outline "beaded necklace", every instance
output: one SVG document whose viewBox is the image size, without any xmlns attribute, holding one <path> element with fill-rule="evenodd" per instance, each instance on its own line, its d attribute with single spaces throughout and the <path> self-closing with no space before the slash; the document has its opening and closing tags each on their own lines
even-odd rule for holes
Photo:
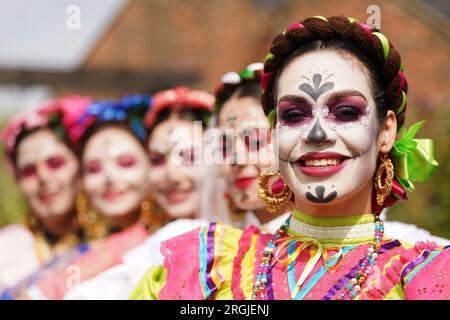
<svg viewBox="0 0 450 320">
<path fill-rule="evenodd" d="M 382 220 L 377 216 L 375 216 L 375 232 L 374 239 L 368 249 L 367 253 L 358 265 L 358 270 L 355 277 L 351 278 L 344 287 L 343 292 L 337 296 L 337 300 L 350 300 L 355 298 L 372 271 L 377 259 L 381 245 L 381 241 L 383 237 L 384 229 Z M 269 241 L 264 249 L 263 254 L 256 279 L 252 288 L 252 299 L 257 300 L 262 300 L 266 299 L 267 295 L 266 293 L 270 279 L 269 279 L 272 261 L 277 244 L 286 234 L 290 221 L 289 217 L 281 227 L 280 227 Z"/>
</svg>

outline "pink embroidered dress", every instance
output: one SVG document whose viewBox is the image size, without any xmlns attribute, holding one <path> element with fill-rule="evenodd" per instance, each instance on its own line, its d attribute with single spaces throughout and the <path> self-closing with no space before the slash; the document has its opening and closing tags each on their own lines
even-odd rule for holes
<svg viewBox="0 0 450 320">
<path fill-rule="evenodd" d="M 355 216 L 332 218 L 313 217 L 294 210 L 289 222 L 286 235 L 277 242 L 277 248 L 283 247 L 283 242 L 290 241 L 268 272 L 266 299 L 330 300 L 337 299 L 353 278 L 367 277 L 367 280 L 357 293 L 353 299 L 450 299 L 449 247 L 439 247 L 435 244 L 419 242 L 413 245 L 390 237 L 387 229 L 380 245 L 378 257 L 369 274 L 358 275 L 358 266 L 365 257 L 368 249 L 374 238 L 375 227 L 373 215 L 369 214 Z M 251 226 L 244 231 L 225 226 L 219 223 L 214 223 L 162 243 L 161 251 L 165 257 L 164 266 L 153 267 L 149 269 L 131 295 L 131 299 L 250 299 L 265 248 L 274 235 L 261 233 L 258 228 Z M 307 276 L 298 290 L 294 289 L 300 276 Z"/>
</svg>

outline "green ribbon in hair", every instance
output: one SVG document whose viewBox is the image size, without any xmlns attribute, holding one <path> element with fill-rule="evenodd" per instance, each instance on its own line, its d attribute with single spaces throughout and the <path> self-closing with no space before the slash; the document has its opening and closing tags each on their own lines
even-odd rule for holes
<svg viewBox="0 0 450 320">
<path fill-rule="evenodd" d="M 414 139 L 414 137 L 425 121 L 415 123 L 408 130 L 402 129 L 400 133 L 400 137 L 394 144 L 393 148 L 390 153 L 394 166 L 395 176 L 405 190 L 410 192 L 414 191 L 414 181 L 425 182 L 435 171 L 440 164 L 434 159 L 434 144 L 432 139 Z"/>
<path fill-rule="evenodd" d="M 246 69 L 242 70 L 239 74 L 240 78 L 243 79 L 250 79 L 254 78 L 254 72 L 248 69 Z"/>
<path fill-rule="evenodd" d="M 269 113 L 267 117 L 268 117 L 268 120 L 271 127 L 273 128 L 275 127 L 275 123 L 276 109 L 274 109 L 276 108 L 272 109 Z"/>
</svg>

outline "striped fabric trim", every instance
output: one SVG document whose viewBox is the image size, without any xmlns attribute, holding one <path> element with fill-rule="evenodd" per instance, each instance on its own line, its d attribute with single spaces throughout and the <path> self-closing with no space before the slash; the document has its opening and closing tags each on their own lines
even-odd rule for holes
<svg viewBox="0 0 450 320">
<path fill-rule="evenodd" d="M 359 264 L 364 260 L 362 258 L 355 267 L 335 284 L 322 299 L 323 300 L 331 300 L 348 282 L 352 278 L 355 276 L 359 268 Z M 401 245 L 400 241 L 396 240 L 395 240 L 388 242 L 381 246 L 380 250 L 380 254 L 383 254 L 388 251 L 392 249 Z"/>
<path fill-rule="evenodd" d="M 248 272 L 246 278 L 247 283 L 245 292 L 247 293 L 247 299 L 251 299 L 252 297 L 252 288 L 254 280 L 254 273 L 256 258 L 256 243 L 258 236 L 259 235 L 253 235 L 252 237 L 251 244 L 249 252 L 250 261 L 249 263 Z"/>
<path fill-rule="evenodd" d="M 409 263 L 403 268 L 401 275 L 402 282 L 404 286 L 405 287 L 406 287 L 410 280 L 424 267 L 433 260 L 441 251 L 428 250 L 424 250 L 420 256 Z"/>
<path fill-rule="evenodd" d="M 218 262 L 220 256 L 216 255 L 215 248 L 215 236 L 217 229 L 217 223 L 211 223 L 207 228 L 205 227 L 200 229 L 200 239 L 199 243 L 200 247 L 199 249 L 200 255 L 200 272 L 199 274 L 203 292 L 205 299 L 209 299 L 216 291 L 222 282 L 221 278 L 216 272 L 214 267 Z"/>
<path fill-rule="evenodd" d="M 362 295 L 367 294 L 369 290 L 373 289 L 374 288 L 381 288 L 381 281 L 383 281 L 380 276 L 385 276 L 392 265 L 395 261 L 399 261 L 400 259 L 400 254 L 395 254 L 385 265 L 384 263 L 383 269 L 380 274 L 376 276 L 372 273 L 368 280 L 371 279 L 366 284 L 365 288 L 361 290 L 357 297 L 356 296 L 355 300 L 360 300 Z M 393 284 L 392 283 L 392 287 L 382 296 L 384 297 L 399 281 L 397 283 Z"/>
<path fill-rule="evenodd" d="M 328 271 L 324 264 L 311 278 L 303 287 L 298 293 L 295 298 L 295 300 L 302 300 L 310 291 L 316 284 L 326 273 Z M 291 292 L 293 291 L 296 285 L 295 276 L 294 272 L 295 272 L 294 266 L 295 260 L 288 267 L 288 280 L 290 291 Z M 347 246 L 342 249 L 343 259 L 350 250 L 356 248 L 353 246 Z M 296 248 L 291 247 L 288 250 L 289 254 L 292 254 Z M 334 260 L 328 263 L 327 265 L 332 266 L 338 261 Z"/>
<path fill-rule="evenodd" d="M 401 277 L 403 285 L 406 286 L 409 281 L 424 267 L 429 263 L 440 253 L 445 250 L 450 249 L 450 245 L 449 245 L 433 250 L 424 250 L 421 255 L 409 263 L 404 266 L 401 273 Z"/>
</svg>

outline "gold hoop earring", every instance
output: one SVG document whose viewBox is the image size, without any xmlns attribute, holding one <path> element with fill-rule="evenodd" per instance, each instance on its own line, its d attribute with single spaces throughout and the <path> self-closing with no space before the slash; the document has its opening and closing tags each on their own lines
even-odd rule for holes
<svg viewBox="0 0 450 320">
<path fill-rule="evenodd" d="M 272 177 L 277 176 L 282 178 L 278 171 L 275 175 L 260 175 L 258 181 L 258 196 L 264 203 L 266 207 L 269 212 L 274 213 L 280 210 L 286 202 L 290 200 L 293 194 L 287 184 L 285 184 L 281 193 L 279 194 L 273 194 L 270 189 L 269 182 Z"/>
<path fill-rule="evenodd" d="M 106 237 L 107 233 L 107 228 L 106 224 L 100 216 L 94 211 L 90 209 L 88 197 L 83 193 L 78 193 L 76 200 L 76 208 L 77 216 L 79 223 L 81 227 L 85 232 L 88 240 L 93 240 L 102 239 Z"/>
<path fill-rule="evenodd" d="M 394 173 L 394 169 L 392 161 L 388 158 L 387 154 L 380 157 L 381 163 L 378 169 L 375 177 L 376 199 L 378 205 L 381 206 L 383 205 L 385 200 L 391 192 L 393 183 Z"/>
</svg>

